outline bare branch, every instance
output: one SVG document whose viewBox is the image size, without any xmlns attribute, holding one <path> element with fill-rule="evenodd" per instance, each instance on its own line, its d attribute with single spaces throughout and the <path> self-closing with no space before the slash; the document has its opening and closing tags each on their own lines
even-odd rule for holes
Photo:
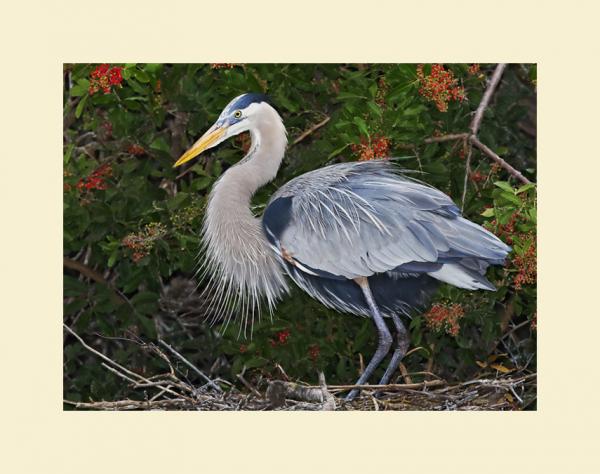
<svg viewBox="0 0 600 474">
<path fill-rule="evenodd" d="M 241 373 L 236 375 L 236 376 L 253 394 L 259 398 L 263 398 L 259 391 L 253 386 L 243 377 L 243 373 Z"/>
<path fill-rule="evenodd" d="M 458 133 L 456 134 L 450 134 L 430 137 L 425 139 L 424 143 L 428 144 L 435 143 L 439 143 L 443 142 L 463 139 L 467 139 L 469 135 L 468 133 Z"/>
<path fill-rule="evenodd" d="M 188 360 L 163 340 L 160 340 L 160 343 L 169 350 L 177 357 L 195 372 L 200 376 L 211 386 L 218 391 L 222 391 L 222 389 L 217 385 L 207 376 Z"/>
<path fill-rule="evenodd" d="M 124 367 L 95 349 L 90 346 L 75 332 L 65 324 L 62 326 L 79 341 L 83 346 L 85 348 L 105 361 L 129 376 L 147 383 L 152 383 L 152 381 Z M 163 386 L 157 386 L 161 389 L 177 397 L 182 397 L 183 395 Z M 116 370 L 111 370 L 114 372 Z"/>
<path fill-rule="evenodd" d="M 460 133 L 431 137 L 424 140 L 424 144 L 438 143 L 457 140 L 463 140 L 470 145 L 475 146 L 487 156 L 497 163 L 510 174 L 525 184 L 532 183 L 525 176 L 509 164 L 478 139 L 477 135 L 483 119 L 485 111 L 488 107 L 492 96 L 499 84 L 504 71 L 507 65 L 504 63 L 500 63 L 496 67 L 488 84 L 481 101 L 478 106 L 469 127 L 470 133 Z M 472 152 L 472 146 L 469 146 L 467 152 L 461 209 L 464 209 Z"/>
<path fill-rule="evenodd" d="M 432 381 L 425 381 L 420 383 L 404 384 L 398 384 L 376 385 L 369 384 L 357 385 L 329 385 L 328 388 L 333 389 L 344 390 L 355 389 L 388 390 L 399 390 L 412 389 L 436 387 L 448 384 L 442 380 L 434 380 Z"/>
<path fill-rule="evenodd" d="M 107 286 L 112 292 L 111 296 L 118 305 L 128 301 L 120 292 L 98 272 L 82 263 L 67 257 L 63 257 L 63 267 L 79 272 L 84 276 L 96 282 Z"/>
<path fill-rule="evenodd" d="M 471 136 L 469 139 L 470 143 L 471 143 L 479 149 L 486 155 L 490 158 L 497 163 L 510 174 L 525 184 L 531 183 L 531 181 L 514 168 L 488 147 L 484 144 L 475 136 Z"/>
<path fill-rule="evenodd" d="M 463 184 L 463 190 L 461 200 L 461 212 L 464 211 L 464 207 L 466 199 L 467 190 L 468 184 L 468 179 L 471 172 L 472 147 L 467 145 L 465 140 L 464 146 L 467 150 L 466 152 L 467 154 L 465 162 L 465 172 Z"/>
<path fill-rule="evenodd" d="M 476 110 L 474 117 L 470 125 L 471 134 L 476 136 L 482 121 L 484 113 L 488 106 L 491 98 L 499 83 L 506 66 L 504 63 L 499 63 L 496 67 L 479 105 Z"/>
<path fill-rule="evenodd" d="M 293 146 L 297 144 L 313 133 L 317 130 L 322 127 L 330 121 L 330 117 L 328 115 L 327 117 L 310 128 L 304 132 L 294 140 L 290 146 Z"/>
</svg>

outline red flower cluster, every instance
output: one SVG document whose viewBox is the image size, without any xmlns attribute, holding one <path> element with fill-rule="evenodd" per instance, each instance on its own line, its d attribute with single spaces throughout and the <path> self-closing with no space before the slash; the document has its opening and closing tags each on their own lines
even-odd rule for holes
<svg viewBox="0 0 600 474">
<path fill-rule="evenodd" d="M 122 67 L 117 66 L 110 68 L 109 64 L 101 64 L 90 73 L 90 79 L 89 94 L 93 95 L 101 89 L 106 94 L 111 92 L 111 86 L 120 86 L 123 80 L 122 73 Z"/>
<path fill-rule="evenodd" d="M 164 225 L 157 222 L 146 225 L 143 231 L 128 234 L 122 241 L 122 245 L 132 250 L 132 260 L 136 263 L 149 254 L 153 247 L 155 242 L 166 234 L 166 229 Z"/>
<path fill-rule="evenodd" d="M 315 363 L 318 358 L 320 354 L 320 349 L 319 345 L 316 344 L 309 347 L 309 356 L 313 363 Z"/>
<path fill-rule="evenodd" d="M 275 339 L 270 339 L 270 343 L 272 347 L 274 347 L 278 345 L 285 345 L 290 335 L 290 331 L 289 329 L 285 329 L 281 331 L 280 331 L 275 335 Z"/>
<path fill-rule="evenodd" d="M 463 87 L 457 85 L 458 81 L 451 70 L 446 70 L 442 64 L 432 64 L 430 75 L 425 75 L 422 64 L 417 66 L 417 77 L 421 85 L 418 93 L 434 103 L 440 112 L 447 112 L 449 101 L 463 101 L 465 97 L 465 92 Z"/>
<path fill-rule="evenodd" d="M 145 154 L 146 150 L 142 147 L 136 144 L 133 144 L 128 147 L 127 152 L 135 156 L 140 156 Z"/>
<path fill-rule="evenodd" d="M 535 239 L 532 238 L 530 245 L 523 255 L 518 255 L 514 257 L 513 262 L 514 266 L 517 268 L 518 272 L 513 281 L 514 286 L 516 290 L 521 290 L 523 285 L 535 284 L 537 277 L 537 256 Z"/>
<path fill-rule="evenodd" d="M 480 65 L 476 63 L 475 64 L 471 64 L 468 68 L 468 74 L 471 75 L 476 75 L 480 73 Z"/>
<path fill-rule="evenodd" d="M 352 144 L 351 148 L 354 153 L 359 155 L 359 161 L 366 161 L 378 158 L 383 158 L 389 156 L 390 140 L 383 136 L 373 136 L 370 141 L 361 136 L 361 144 Z"/>
<path fill-rule="evenodd" d="M 90 174 L 88 177 L 79 179 L 79 180 L 76 186 L 79 191 L 90 190 L 104 190 L 108 188 L 105 178 L 112 175 L 112 167 L 107 163 L 102 165 Z"/>
<path fill-rule="evenodd" d="M 459 321 L 464 315 L 464 310 L 461 304 L 454 303 L 449 305 L 437 304 L 433 305 L 429 311 L 424 316 L 427 326 L 436 331 L 444 331 L 453 336 L 457 336 L 460 330 Z"/>
</svg>

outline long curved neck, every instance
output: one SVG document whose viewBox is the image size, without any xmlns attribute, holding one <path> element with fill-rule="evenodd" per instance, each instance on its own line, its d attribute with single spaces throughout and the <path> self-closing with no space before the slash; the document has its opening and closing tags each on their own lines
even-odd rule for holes
<svg viewBox="0 0 600 474">
<path fill-rule="evenodd" d="M 209 211 L 218 212 L 219 218 L 224 220 L 247 221 L 249 217 L 253 217 L 249 209 L 250 201 L 254 193 L 260 188 L 275 178 L 284 155 L 287 144 L 287 139 L 285 129 L 278 115 L 274 112 L 273 116 L 265 118 L 251 131 L 251 147 L 248 155 L 237 164 L 228 169 L 212 189 L 210 200 Z"/>
<path fill-rule="evenodd" d="M 221 287 L 235 288 L 255 305 L 259 306 L 258 299 L 263 296 L 267 299 L 269 308 L 273 308 L 275 302 L 287 288 L 280 266 L 263 232 L 261 221 L 252 214 L 250 204 L 252 196 L 257 190 L 275 177 L 282 161 L 287 143 L 286 133 L 280 118 L 273 109 L 273 120 L 263 120 L 251 133 L 252 145 L 249 154 L 236 165 L 228 169 L 211 190 L 204 223 L 204 238 L 208 263 L 221 281 Z"/>
<path fill-rule="evenodd" d="M 224 199 L 220 192 L 222 188 L 231 199 L 235 199 L 238 203 L 243 202 L 248 205 L 253 194 L 260 188 L 275 178 L 284 155 L 287 142 L 284 126 L 279 121 L 279 128 L 272 127 L 267 124 L 263 124 L 251 132 L 251 147 L 247 156 L 237 164 L 227 170 L 217 185 L 219 189 L 215 189 L 215 194 L 219 194 L 219 198 Z"/>
</svg>

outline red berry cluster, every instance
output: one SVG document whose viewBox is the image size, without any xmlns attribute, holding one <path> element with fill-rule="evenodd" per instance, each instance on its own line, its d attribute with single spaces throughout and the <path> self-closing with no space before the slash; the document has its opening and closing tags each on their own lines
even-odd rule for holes
<svg viewBox="0 0 600 474">
<path fill-rule="evenodd" d="M 389 156 L 390 140 L 384 136 L 374 136 L 369 140 L 361 137 L 361 144 L 352 144 L 351 147 L 352 151 L 359 156 L 359 161 L 366 161 L 378 158 L 383 158 Z"/>
<path fill-rule="evenodd" d="M 235 67 L 236 65 L 236 63 L 213 63 L 211 64 L 210 65 L 211 69 L 231 69 Z"/>
<path fill-rule="evenodd" d="M 308 351 L 310 359 L 311 359 L 314 364 L 318 358 L 320 354 L 320 349 L 319 345 L 315 344 L 311 346 L 310 346 Z"/>
<path fill-rule="evenodd" d="M 285 345 L 290 335 L 290 330 L 288 329 L 284 329 L 284 330 L 277 332 L 275 336 L 275 339 L 270 339 L 270 343 L 272 347 L 276 347 L 278 345 Z"/>
<path fill-rule="evenodd" d="M 518 272 L 514 278 L 513 283 L 516 290 L 522 289 L 523 285 L 530 285 L 536 283 L 537 275 L 537 260 L 536 243 L 533 237 L 529 246 L 525 252 L 521 255 L 516 255 L 513 259 L 513 265 L 517 268 Z"/>
<path fill-rule="evenodd" d="M 243 344 L 241 344 L 239 348 L 239 352 L 242 353 L 243 353 L 247 352 L 248 348 L 247 345 Z"/>
<path fill-rule="evenodd" d="M 133 144 L 128 147 L 127 152 L 135 156 L 140 156 L 145 154 L 146 150 L 142 147 L 141 146 L 136 144 Z"/>
<path fill-rule="evenodd" d="M 520 212 L 516 210 L 511 216 L 509 220 L 506 224 L 502 224 L 498 223 L 496 219 L 491 220 L 490 222 L 485 224 L 485 226 L 495 233 L 502 240 L 509 245 L 513 245 L 513 238 L 518 235 L 521 236 L 521 234 L 515 233 L 515 229 L 518 221 L 522 216 Z"/>
<path fill-rule="evenodd" d="M 471 171 L 469 174 L 469 180 L 475 183 L 482 182 L 486 180 L 487 176 L 484 174 L 478 171 Z"/>
<path fill-rule="evenodd" d="M 449 101 L 463 101 L 465 97 L 465 93 L 464 88 L 458 85 L 458 81 L 451 70 L 446 70 L 442 64 L 432 64 L 430 74 L 426 75 L 422 64 L 417 66 L 417 77 L 421 85 L 419 89 L 419 94 L 434 103 L 440 112 L 447 112 Z"/>
<path fill-rule="evenodd" d="M 145 225 L 144 230 L 136 233 L 130 233 L 121 241 L 122 245 L 130 249 L 132 252 L 131 258 L 136 263 L 149 254 L 154 245 L 155 241 L 163 237 L 166 233 L 166 228 L 163 224 L 156 222 Z"/>
<path fill-rule="evenodd" d="M 517 227 L 519 223 L 524 217 L 520 211 L 515 211 L 506 224 L 500 224 L 494 219 L 485 226 L 492 231 L 505 242 L 509 245 L 513 245 L 515 241 L 529 243 L 527 248 L 522 255 L 515 254 L 512 260 L 512 267 L 518 271 L 513 280 L 513 285 L 516 290 L 522 289 L 523 285 L 535 284 L 537 277 L 537 253 L 535 236 L 533 232 L 522 232 L 518 231 Z"/>
<path fill-rule="evenodd" d="M 90 73 L 90 79 L 89 94 L 93 95 L 101 89 L 105 94 L 111 93 L 111 86 L 118 86 L 120 87 L 123 80 L 122 73 L 122 67 L 116 66 L 111 68 L 108 64 L 101 64 Z"/>
<path fill-rule="evenodd" d="M 381 108 L 385 108 L 385 97 L 389 89 L 389 85 L 386 80 L 385 77 L 381 77 L 378 82 L 378 87 L 375 99 L 376 104 Z"/>
<path fill-rule="evenodd" d="M 453 336 L 457 336 L 460 330 L 459 321 L 464 315 L 464 310 L 461 304 L 453 303 L 451 304 L 434 304 L 431 308 L 424 316 L 427 326 L 431 329 L 437 331 L 444 331 Z"/>
<path fill-rule="evenodd" d="M 76 188 L 80 191 L 100 190 L 104 190 L 108 188 L 105 178 L 111 176 L 112 176 L 112 167 L 107 163 L 102 165 L 90 174 L 88 177 L 79 179 Z"/>
</svg>

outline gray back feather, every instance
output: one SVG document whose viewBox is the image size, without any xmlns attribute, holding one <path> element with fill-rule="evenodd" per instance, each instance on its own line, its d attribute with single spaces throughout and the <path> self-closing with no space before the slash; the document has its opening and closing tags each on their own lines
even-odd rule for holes
<svg viewBox="0 0 600 474">
<path fill-rule="evenodd" d="M 491 233 L 479 226 L 461 217 L 458 209 L 448 196 L 433 187 L 398 174 L 393 163 L 387 160 L 336 164 L 307 173 L 290 181 L 274 194 L 270 202 L 270 207 L 281 198 L 292 198 L 285 225 L 276 232 L 271 229 L 267 209 L 263 223 L 270 239 L 295 259 L 306 267 L 346 278 L 354 278 L 395 270 L 402 271 L 402 266 L 416 262 L 444 263 L 459 262 L 466 258 L 470 266 L 485 270 L 486 264 L 477 262 L 501 263 L 510 249 Z"/>
</svg>

